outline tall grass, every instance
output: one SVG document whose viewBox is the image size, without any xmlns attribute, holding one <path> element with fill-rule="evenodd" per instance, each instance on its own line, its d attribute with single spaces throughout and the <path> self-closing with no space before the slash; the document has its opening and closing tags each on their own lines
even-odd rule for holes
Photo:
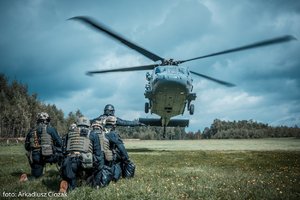
<svg viewBox="0 0 300 200">
<path fill-rule="evenodd" d="M 146 145 L 133 148 L 134 142 L 130 144 L 126 141 L 130 156 L 137 166 L 136 176 L 132 179 L 121 179 L 119 182 L 110 184 L 108 187 L 97 190 L 84 185 L 69 193 L 67 199 L 150 199 L 300 199 L 300 151 L 275 150 L 273 151 L 246 151 L 238 150 L 232 151 L 216 150 L 212 151 L 208 150 L 180 150 L 184 143 L 176 151 L 156 149 L 154 145 L 149 140 L 149 146 Z M 20 184 L 18 180 L 20 173 L 30 171 L 22 146 L 18 145 L 16 146 L 0 146 L 0 185 L 1 191 L 0 195 L 3 199 L 3 192 L 10 192 L 14 193 L 23 192 L 31 193 L 36 192 L 40 193 L 57 192 L 60 179 L 55 166 L 49 166 L 43 178 Z M 221 146 L 228 141 L 217 140 Z M 40 199 L 52 199 L 49 197 Z M 152 142 L 156 145 L 156 140 Z M 180 145 L 179 141 L 175 145 Z"/>
</svg>

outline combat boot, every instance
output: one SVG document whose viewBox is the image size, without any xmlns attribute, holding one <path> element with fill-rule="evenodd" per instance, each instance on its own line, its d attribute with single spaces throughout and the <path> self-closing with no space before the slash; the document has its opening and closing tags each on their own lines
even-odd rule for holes
<svg viewBox="0 0 300 200">
<path fill-rule="evenodd" d="M 66 193 L 68 188 L 68 182 L 64 180 L 62 180 L 60 184 L 60 187 L 59 192 L 62 193 Z"/>
<path fill-rule="evenodd" d="M 20 182 L 24 182 L 28 181 L 27 173 L 26 175 L 25 173 L 21 175 L 19 181 Z"/>
</svg>

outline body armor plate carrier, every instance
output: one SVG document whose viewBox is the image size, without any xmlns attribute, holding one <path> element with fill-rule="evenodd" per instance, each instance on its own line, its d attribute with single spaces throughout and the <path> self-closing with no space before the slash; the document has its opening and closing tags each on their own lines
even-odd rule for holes
<svg viewBox="0 0 300 200">
<path fill-rule="evenodd" d="M 44 124 L 42 128 L 41 141 L 41 151 L 43 156 L 49 156 L 53 155 L 53 143 L 51 135 L 47 133 L 47 126 L 45 125 Z"/>
<path fill-rule="evenodd" d="M 77 151 L 80 155 L 83 169 L 84 168 L 91 168 L 93 167 L 92 144 L 89 138 L 90 132 L 90 130 L 86 136 L 81 136 L 80 134 L 80 130 L 81 129 L 77 128 L 72 131 L 68 133 L 67 152 L 71 154 L 77 154 Z"/>
<path fill-rule="evenodd" d="M 40 137 L 40 139 L 37 132 L 37 128 L 35 128 L 32 132 L 32 134 L 30 138 L 30 146 L 32 150 L 41 150 L 43 156 L 49 156 L 53 154 L 53 143 L 51 135 L 47 133 L 47 125 L 43 125 L 42 128 L 42 133 Z"/>
<path fill-rule="evenodd" d="M 107 161 L 112 161 L 113 159 L 113 153 L 110 149 L 109 141 L 105 136 L 105 132 L 98 132 L 98 135 L 101 147 L 101 150 L 104 152 L 105 158 Z"/>
</svg>

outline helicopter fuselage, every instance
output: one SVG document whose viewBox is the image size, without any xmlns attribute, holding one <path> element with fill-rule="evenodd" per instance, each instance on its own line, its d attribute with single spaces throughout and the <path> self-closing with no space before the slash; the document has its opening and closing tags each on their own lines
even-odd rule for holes
<svg viewBox="0 0 300 200">
<path fill-rule="evenodd" d="M 171 118 L 178 115 L 182 115 L 184 113 L 186 106 L 192 115 L 195 109 L 190 110 L 191 106 L 191 101 L 196 99 L 196 94 L 192 93 L 193 87 L 192 83 L 193 81 L 187 68 L 175 66 L 159 66 L 154 69 L 151 76 L 148 72 L 146 76 L 148 81 L 145 92 L 145 97 L 149 99 L 149 103 L 145 103 L 145 110 L 146 114 L 151 109 L 151 113 L 158 114 L 161 118 L 161 126 L 167 126 Z"/>
<path fill-rule="evenodd" d="M 112 72 L 121 72 L 147 70 L 153 70 L 152 76 L 149 72 L 145 75 L 148 81 L 146 85 L 145 97 L 149 99 L 149 102 L 145 103 L 145 112 L 148 113 L 151 109 L 151 113 L 159 115 L 162 119 L 156 119 L 140 118 L 139 121 L 145 125 L 162 126 L 164 127 L 164 133 L 165 135 L 166 126 L 179 126 L 184 127 L 188 126 L 188 120 L 172 119 L 170 118 L 184 113 L 186 107 L 191 115 L 194 113 L 194 105 L 190 102 L 196 99 L 196 94 L 191 92 L 193 88 L 191 74 L 214 82 L 228 87 L 232 87 L 236 85 L 193 71 L 189 71 L 187 68 L 179 67 L 180 64 L 209 57 L 241 51 L 291 41 L 297 39 L 291 35 L 287 35 L 279 37 L 256 42 L 254 43 L 224 50 L 188 59 L 182 60 L 166 59 L 130 41 L 102 24 L 97 22 L 91 18 L 86 16 L 77 16 L 69 19 L 77 20 L 107 35 L 155 62 L 154 64 L 143 65 L 132 67 L 91 71 L 87 72 L 87 75 Z"/>
</svg>

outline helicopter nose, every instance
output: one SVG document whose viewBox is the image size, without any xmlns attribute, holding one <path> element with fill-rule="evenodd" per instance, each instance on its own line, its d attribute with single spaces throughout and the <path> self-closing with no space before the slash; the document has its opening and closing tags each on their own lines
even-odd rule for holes
<svg viewBox="0 0 300 200">
<path fill-rule="evenodd" d="M 188 90 L 187 81 L 183 79 L 178 76 L 164 76 L 157 78 L 154 82 L 153 89 L 156 90 L 165 90 L 167 89 L 172 91 L 177 90 L 175 91 L 180 91 L 181 94 L 187 93 Z"/>
</svg>

